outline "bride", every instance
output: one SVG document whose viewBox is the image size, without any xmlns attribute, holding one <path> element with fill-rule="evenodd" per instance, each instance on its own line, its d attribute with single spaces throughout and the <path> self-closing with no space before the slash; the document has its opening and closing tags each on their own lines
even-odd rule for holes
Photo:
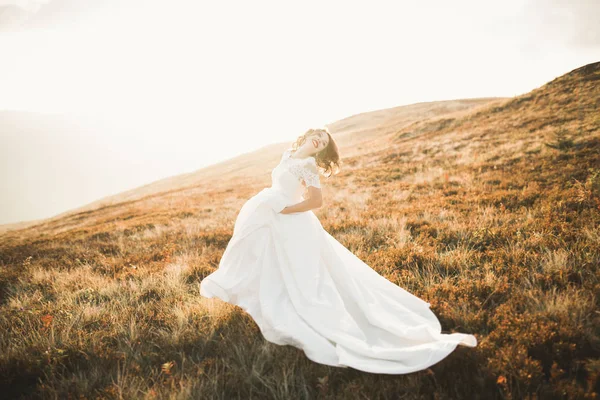
<svg viewBox="0 0 600 400">
<path fill-rule="evenodd" d="M 404 374 L 425 369 L 446 357 L 459 345 L 475 347 L 478 341 L 473 335 L 461 333 L 441 333 L 441 326 L 428 303 L 381 276 L 329 234 L 311 210 L 321 206 L 322 200 L 319 172 L 329 177 L 335 167 L 337 173 L 339 158 L 338 147 L 327 129 L 310 129 L 284 152 L 279 163 L 271 172 L 272 184 L 245 202 L 236 219 L 232 236 L 222 256 L 218 269 L 203 279 L 200 286 L 200 295 L 209 298 L 215 297 L 243 308 L 255 321 L 265 339 L 279 345 L 291 345 L 303 350 L 307 357 L 315 362 L 337 367 L 348 367 L 372 373 Z"/>
</svg>

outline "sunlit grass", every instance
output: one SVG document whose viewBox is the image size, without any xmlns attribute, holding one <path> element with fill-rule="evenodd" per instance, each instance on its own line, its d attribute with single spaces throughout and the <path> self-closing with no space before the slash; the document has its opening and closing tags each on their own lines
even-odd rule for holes
<svg viewBox="0 0 600 400">
<path fill-rule="evenodd" d="M 431 303 L 446 332 L 467 332 L 478 336 L 477 348 L 459 348 L 441 362 L 424 371 L 406 375 L 386 376 L 314 364 L 298 349 L 266 342 L 252 319 L 240 307 L 199 296 L 199 282 L 216 268 L 231 236 L 236 215 L 246 199 L 270 183 L 268 173 L 241 187 L 238 182 L 225 182 L 213 188 L 189 188 L 70 216 L 34 229 L 5 233 L 0 247 L 0 390 L 9 397 L 88 398 L 349 398 L 594 398 L 600 390 L 598 297 L 600 286 L 600 125 L 593 99 L 600 97 L 598 65 L 583 75 L 574 73 L 533 92 L 456 118 L 440 118 L 400 127 L 389 126 L 384 148 L 350 161 L 338 176 L 323 182 L 324 206 L 315 211 L 324 228 L 352 252 L 389 280 Z M 581 94 L 573 97 L 574 85 Z"/>
</svg>

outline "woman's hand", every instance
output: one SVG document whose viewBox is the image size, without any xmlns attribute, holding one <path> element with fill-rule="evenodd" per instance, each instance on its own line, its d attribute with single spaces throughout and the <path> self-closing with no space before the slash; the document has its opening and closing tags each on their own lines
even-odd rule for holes
<svg viewBox="0 0 600 400">
<path fill-rule="evenodd" d="M 278 213 L 284 214 L 287 214 L 288 213 L 287 211 L 288 207 L 287 206 L 283 209 Z"/>
</svg>

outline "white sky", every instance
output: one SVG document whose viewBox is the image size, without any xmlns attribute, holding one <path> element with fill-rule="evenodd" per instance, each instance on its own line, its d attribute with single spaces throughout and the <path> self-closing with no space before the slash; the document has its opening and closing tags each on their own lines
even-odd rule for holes
<svg viewBox="0 0 600 400">
<path fill-rule="evenodd" d="M 130 162 L 148 166 L 147 173 L 122 171 L 126 181 L 110 176 L 96 184 L 98 190 L 82 198 L 30 215 L 0 216 L 0 223 L 46 217 L 106 195 L 194 169 L 276 142 L 291 141 L 311 127 L 317 127 L 357 113 L 425 101 L 497 96 L 513 96 L 525 93 L 579 66 L 598 60 L 600 53 L 599 2 L 590 0 L 506 1 L 499 2 L 465 1 L 429 1 L 411 2 L 389 1 L 196 1 L 112 0 L 101 3 L 90 0 L 0 0 L 0 109 L 102 115 L 110 126 L 99 140 L 107 148 L 120 148 Z"/>
</svg>

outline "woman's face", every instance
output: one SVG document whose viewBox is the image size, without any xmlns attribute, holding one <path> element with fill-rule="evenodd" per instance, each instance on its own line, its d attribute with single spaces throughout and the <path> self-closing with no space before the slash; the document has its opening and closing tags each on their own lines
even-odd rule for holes
<svg viewBox="0 0 600 400">
<path fill-rule="evenodd" d="M 310 149 L 309 154 L 313 155 L 321 151 L 326 148 L 329 143 L 329 138 L 328 134 L 322 131 L 319 131 L 314 133 L 307 137 L 303 147 L 305 146 Z"/>
</svg>

